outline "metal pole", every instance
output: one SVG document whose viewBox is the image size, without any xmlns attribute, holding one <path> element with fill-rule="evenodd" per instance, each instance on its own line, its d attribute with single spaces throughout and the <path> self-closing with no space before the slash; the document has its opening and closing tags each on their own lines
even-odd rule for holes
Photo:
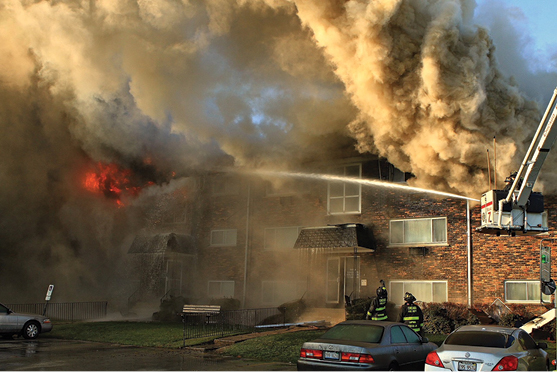
<svg viewBox="0 0 557 372">
<path fill-rule="evenodd" d="M 467 281 L 468 307 L 471 308 L 472 304 L 472 247 L 471 224 L 470 202 L 467 198 L 466 203 L 466 208 L 467 230 Z"/>
</svg>

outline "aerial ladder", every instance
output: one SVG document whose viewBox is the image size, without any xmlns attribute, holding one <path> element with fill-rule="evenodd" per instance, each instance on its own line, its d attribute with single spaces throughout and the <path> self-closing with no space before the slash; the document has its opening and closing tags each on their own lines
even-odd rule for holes
<svg viewBox="0 0 557 372">
<path fill-rule="evenodd" d="M 503 190 L 490 190 L 481 195 L 481 226 L 475 230 L 481 233 L 500 235 L 504 233 L 514 237 L 518 231 L 526 235 L 534 235 L 548 231 L 547 213 L 544 209 L 543 195 L 538 192 L 532 192 L 535 183 L 545 160 L 557 136 L 557 130 L 554 126 L 557 115 L 556 103 L 557 93 L 557 87 L 544 114 L 518 172 L 512 174 L 506 179 L 507 187 Z"/>
</svg>

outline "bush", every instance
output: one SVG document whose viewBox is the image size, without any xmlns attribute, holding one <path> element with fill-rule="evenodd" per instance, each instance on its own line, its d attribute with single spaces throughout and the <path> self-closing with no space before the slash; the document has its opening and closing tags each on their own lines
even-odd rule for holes
<svg viewBox="0 0 557 372">
<path fill-rule="evenodd" d="M 212 299 L 209 304 L 212 305 L 218 305 L 220 306 L 222 311 L 231 310 L 239 310 L 241 305 L 240 300 L 232 298 L 215 298 L 217 299 Z"/>
<path fill-rule="evenodd" d="M 466 305 L 445 302 L 443 303 L 425 303 L 422 305 L 422 309 L 424 316 L 424 332 L 432 334 L 448 334 L 463 325 L 472 324 L 479 324 L 480 322 L 477 316 L 469 311 Z"/>
<path fill-rule="evenodd" d="M 184 304 L 188 303 L 184 297 L 180 296 L 171 296 L 170 297 L 161 301 L 158 312 L 153 313 L 152 319 L 156 321 L 181 321 L 181 315 Z"/>
</svg>

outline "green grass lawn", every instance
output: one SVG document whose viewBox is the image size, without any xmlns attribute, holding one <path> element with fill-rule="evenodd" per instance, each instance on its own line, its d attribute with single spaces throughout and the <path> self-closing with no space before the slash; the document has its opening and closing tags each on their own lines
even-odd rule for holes
<svg viewBox="0 0 557 372">
<path fill-rule="evenodd" d="M 183 346 L 183 325 L 179 323 L 149 322 L 133 322 L 115 321 L 113 322 L 93 322 L 55 323 L 52 331 L 41 335 L 40 338 L 54 338 L 102 342 L 148 347 L 179 348 Z M 324 330 L 306 330 L 295 332 L 262 336 L 231 345 L 224 350 L 223 354 L 236 357 L 278 362 L 295 363 L 298 358 L 300 349 L 304 342 L 317 338 L 325 332 Z M 186 339 L 185 346 L 191 346 L 211 342 L 213 338 Z M 446 335 L 427 334 L 428 339 L 438 345 L 442 343 Z M 543 340 L 537 340 L 547 342 L 550 359 L 555 359 L 556 347 L 554 342 Z"/>
</svg>

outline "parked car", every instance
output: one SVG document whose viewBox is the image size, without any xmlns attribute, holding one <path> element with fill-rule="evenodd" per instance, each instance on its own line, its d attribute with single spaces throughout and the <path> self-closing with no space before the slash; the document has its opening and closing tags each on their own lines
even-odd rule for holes
<svg viewBox="0 0 557 372">
<path fill-rule="evenodd" d="M 5 338 L 10 338 L 16 335 L 20 335 L 27 339 L 36 339 L 40 333 L 48 332 L 52 330 L 52 324 L 49 318 L 40 315 L 15 313 L 5 305 L 0 304 L 0 335 Z"/>
<path fill-rule="evenodd" d="M 423 370 L 425 361 L 428 353 L 437 348 L 437 345 L 420 336 L 404 324 L 395 322 L 362 320 L 343 321 L 334 326 L 317 339 L 303 344 L 297 364 L 297 370 L 405 370 L 416 369 Z"/>
<path fill-rule="evenodd" d="M 490 325 L 467 325 L 459 328 L 450 334 L 439 348 L 427 355 L 425 371 L 500 371 L 533 370 L 540 371 L 549 369 L 549 359 L 546 350 L 547 344 L 542 342 L 538 343 L 525 331 L 519 328 Z"/>
</svg>

